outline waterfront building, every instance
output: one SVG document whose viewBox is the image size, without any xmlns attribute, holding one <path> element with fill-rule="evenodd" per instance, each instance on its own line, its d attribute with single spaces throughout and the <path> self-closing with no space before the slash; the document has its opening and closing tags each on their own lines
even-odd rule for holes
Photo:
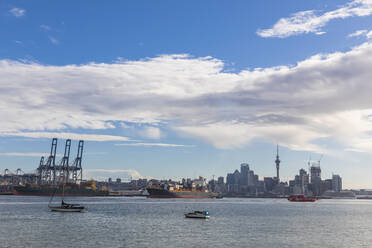
<svg viewBox="0 0 372 248">
<path fill-rule="evenodd" d="M 316 166 L 312 165 L 310 169 L 311 173 L 311 183 L 313 184 L 318 181 L 321 180 L 321 170 L 320 166 Z"/>
<path fill-rule="evenodd" d="M 257 186 L 258 186 L 259 180 L 259 176 L 255 174 L 254 173 L 253 179 L 254 177 L 254 185 Z"/>
<path fill-rule="evenodd" d="M 217 184 L 222 185 L 224 184 L 224 177 L 220 176 L 222 177 L 218 177 Z"/>
<path fill-rule="evenodd" d="M 240 181 L 240 172 L 237 170 L 235 170 L 233 174 L 233 180 L 234 184 L 238 185 Z"/>
<path fill-rule="evenodd" d="M 337 192 L 343 191 L 342 190 L 342 178 L 338 175 L 332 175 L 332 190 L 336 191 Z"/>
<path fill-rule="evenodd" d="M 192 182 L 191 178 L 187 178 L 186 181 L 186 185 L 189 187 L 191 187 Z"/>
<path fill-rule="evenodd" d="M 301 169 L 300 168 L 299 175 L 299 185 L 298 185 L 301 189 L 301 194 L 308 194 L 309 177 L 309 174 L 305 171 L 307 170 Z"/>
<path fill-rule="evenodd" d="M 264 177 L 264 184 L 265 190 L 266 192 L 270 192 L 273 191 L 274 186 L 276 181 L 275 180 L 274 178 L 270 177 Z"/>
<path fill-rule="evenodd" d="M 320 166 L 316 166 L 314 165 L 310 167 L 311 177 L 312 190 L 313 194 L 318 196 L 321 195 L 322 191 L 321 171 L 321 170 Z"/>
<path fill-rule="evenodd" d="M 208 186 L 209 190 L 214 191 L 212 192 L 216 191 L 217 187 L 217 181 L 213 179 L 208 182 Z"/>
<path fill-rule="evenodd" d="M 250 164 L 244 163 L 241 164 L 240 175 L 240 185 L 244 186 L 248 186 L 249 184 L 249 174 L 250 170 L 249 165 Z"/>
<path fill-rule="evenodd" d="M 228 173 L 226 177 L 226 183 L 227 185 L 231 185 L 234 184 L 234 177 L 232 173 Z"/>
<path fill-rule="evenodd" d="M 193 180 L 193 182 L 196 186 L 197 187 L 204 187 L 206 184 L 206 179 L 200 176 L 198 177 L 200 178 Z"/>
<path fill-rule="evenodd" d="M 233 174 L 234 182 L 232 189 L 233 192 L 235 193 L 239 193 L 239 189 L 240 177 L 240 172 L 237 170 L 235 170 Z"/>
<path fill-rule="evenodd" d="M 216 191 L 219 192 L 226 192 L 226 189 L 224 181 L 224 177 L 218 177 L 216 188 Z"/>
<path fill-rule="evenodd" d="M 324 179 L 322 190 L 322 192 L 330 191 L 334 190 L 332 188 L 332 179 L 326 179 L 325 181 Z"/>
</svg>

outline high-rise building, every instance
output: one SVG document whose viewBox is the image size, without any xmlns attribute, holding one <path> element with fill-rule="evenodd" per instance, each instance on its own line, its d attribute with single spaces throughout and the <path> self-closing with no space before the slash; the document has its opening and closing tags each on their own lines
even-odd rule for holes
<svg viewBox="0 0 372 248">
<path fill-rule="evenodd" d="M 269 192 L 273 190 L 275 182 L 273 178 L 271 177 L 264 177 L 264 183 L 265 191 Z"/>
<path fill-rule="evenodd" d="M 254 185 L 257 186 L 258 186 L 259 180 L 259 176 L 255 174 L 254 175 Z"/>
<path fill-rule="evenodd" d="M 226 188 L 224 182 L 224 177 L 218 177 L 217 181 L 217 185 L 216 190 L 218 192 L 225 192 L 226 190 Z"/>
<path fill-rule="evenodd" d="M 327 179 L 323 181 L 323 186 L 322 190 L 325 191 L 323 192 L 333 190 L 332 187 L 332 179 Z"/>
<path fill-rule="evenodd" d="M 255 176 L 254 171 L 250 170 L 249 169 L 248 176 L 248 186 L 254 186 L 255 184 Z"/>
<path fill-rule="evenodd" d="M 290 182 L 290 191 L 294 194 L 307 194 L 308 192 L 309 176 L 307 172 L 303 169 L 299 169 L 299 174 L 295 176 L 295 180 L 291 181 Z"/>
<path fill-rule="evenodd" d="M 226 183 L 227 185 L 231 185 L 234 184 L 234 177 L 232 173 L 228 173 L 226 179 Z"/>
<path fill-rule="evenodd" d="M 314 165 L 310 167 L 311 177 L 312 190 L 315 195 L 320 195 L 321 193 L 322 186 L 321 175 L 321 170 L 320 166 L 314 166 Z"/>
<path fill-rule="evenodd" d="M 234 179 L 234 184 L 238 185 L 240 180 L 240 172 L 237 170 L 235 170 L 233 174 L 233 179 L 234 177 L 233 181 Z"/>
<path fill-rule="evenodd" d="M 221 184 L 220 185 L 224 184 L 224 177 L 218 177 L 217 184 Z"/>
<path fill-rule="evenodd" d="M 240 175 L 240 185 L 245 186 L 249 185 L 249 173 L 250 169 L 249 168 L 249 164 L 245 163 L 243 163 L 241 164 Z"/>
<path fill-rule="evenodd" d="M 343 191 L 342 190 L 342 178 L 338 175 L 332 175 L 332 190 L 336 191 L 337 192 Z"/>
<path fill-rule="evenodd" d="M 317 182 L 317 181 L 321 180 L 321 170 L 320 166 L 311 166 L 310 170 L 311 172 L 311 183 Z"/>
</svg>

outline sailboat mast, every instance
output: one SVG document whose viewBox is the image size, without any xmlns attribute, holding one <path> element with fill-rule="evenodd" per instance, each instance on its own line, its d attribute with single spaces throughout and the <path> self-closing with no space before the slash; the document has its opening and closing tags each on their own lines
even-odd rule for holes
<svg viewBox="0 0 372 248">
<path fill-rule="evenodd" d="M 62 192 L 62 203 L 64 200 L 64 191 L 65 183 L 63 183 Z"/>
<path fill-rule="evenodd" d="M 62 193 L 62 204 L 64 200 L 64 192 L 66 181 L 66 174 L 64 174 L 63 178 Z"/>
</svg>

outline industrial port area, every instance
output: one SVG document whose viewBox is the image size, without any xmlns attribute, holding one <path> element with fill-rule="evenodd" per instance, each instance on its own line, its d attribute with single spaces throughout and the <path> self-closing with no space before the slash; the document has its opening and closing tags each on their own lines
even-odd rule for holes
<svg viewBox="0 0 372 248">
<path fill-rule="evenodd" d="M 222 176 L 208 180 L 202 177 L 196 179 L 184 178 L 179 181 L 169 179 L 165 180 L 149 179 L 133 179 L 123 182 L 121 178 L 108 178 L 104 181 L 88 180 L 83 180 L 83 169 L 82 165 L 84 144 L 83 139 L 78 142 L 76 157 L 71 157 L 71 139 L 66 139 L 63 157 L 57 160 L 57 138 L 53 138 L 48 158 L 41 156 L 39 164 L 34 173 L 26 173 L 20 168 L 13 172 L 6 168 L 0 178 L 0 194 L 15 195 L 28 195 L 49 196 L 53 194 L 61 194 L 61 186 L 64 185 L 64 195 L 69 196 L 134 196 L 195 198 L 220 197 L 246 197 L 275 198 L 286 197 L 290 195 L 308 195 L 323 198 L 358 198 L 369 199 L 372 192 L 365 190 L 342 190 L 342 177 L 334 174 L 330 179 L 322 180 L 321 175 L 320 159 L 315 162 L 308 161 L 309 172 L 304 169 L 300 169 L 298 175 L 288 182 L 280 180 L 280 168 L 279 147 L 277 147 L 277 154 L 274 162 L 277 176 L 271 177 L 261 177 L 253 172 L 248 163 L 242 163 L 239 170 L 227 174 L 226 178 Z"/>
</svg>

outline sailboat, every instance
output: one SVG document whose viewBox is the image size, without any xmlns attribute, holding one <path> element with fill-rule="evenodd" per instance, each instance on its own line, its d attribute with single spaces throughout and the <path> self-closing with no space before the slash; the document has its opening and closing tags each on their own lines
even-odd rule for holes
<svg viewBox="0 0 372 248">
<path fill-rule="evenodd" d="M 63 183 L 62 192 L 62 197 L 61 204 L 59 205 L 51 205 L 50 203 L 52 202 L 54 195 L 57 190 L 57 188 L 50 200 L 48 206 L 51 211 L 60 212 L 80 212 L 84 211 L 85 207 L 79 204 L 71 204 L 64 202 L 64 189 L 65 183 Z"/>
</svg>

